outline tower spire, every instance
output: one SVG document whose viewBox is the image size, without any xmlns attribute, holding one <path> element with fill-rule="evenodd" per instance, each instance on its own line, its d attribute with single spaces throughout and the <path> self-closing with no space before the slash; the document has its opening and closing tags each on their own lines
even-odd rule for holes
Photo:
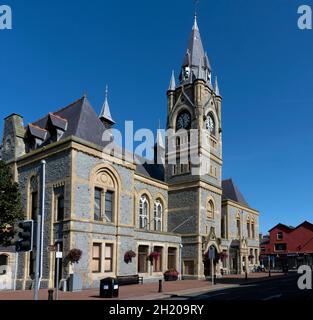
<svg viewBox="0 0 313 320">
<path fill-rule="evenodd" d="M 202 79 L 204 73 L 207 77 L 207 79 L 203 79 L 206 81 L 210 79 L 211 69 L 209 61 L 205 51 L 204 50 L 201 38 L 197 20 L 197 14 L 195 8 L 194 22 L 188 44 L 187 50 L 183 60 L 181 73 L 179 78 L 182 84 L 186 84 L 187 83 L 191 83 L 195 80 L 197 80 L 200 74 Z M 202 68 L 202 70 L 199 69 Z"/>
<path fill-rule="evenodd" d="M 107 124 L 111 125 L 115 124 L 115 122 L 112 118 L 109 106 L 108 99 L 108 85 L 106 85 L 105 94 L 105 100 L 104 102 L 100 113 L 99 118 L 103 123 L 107 123 Z"/>
</svg>

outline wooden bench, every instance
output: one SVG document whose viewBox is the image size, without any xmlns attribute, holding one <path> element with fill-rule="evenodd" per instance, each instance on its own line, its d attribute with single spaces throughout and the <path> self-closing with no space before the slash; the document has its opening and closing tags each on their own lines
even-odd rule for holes
<svg viewBox="0 0 313 320">
<path fill-rule="evenodd" d="M 139 275 L 129 275 L 125 276 L 117 276 L 118 284 L 121 286 L 125 285 L 138 284 L 143 284 L 143 277 L 139 277 Z"/>
</svg>

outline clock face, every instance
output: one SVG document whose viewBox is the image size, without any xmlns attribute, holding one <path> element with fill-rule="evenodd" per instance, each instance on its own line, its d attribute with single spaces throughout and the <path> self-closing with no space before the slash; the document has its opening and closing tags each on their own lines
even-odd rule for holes
<svg viewBox="0 0 313 320">
<path fill-rule="evenodd" d="M 208 130 L 209 130 L 211 134 L 215 134 L 215 123 L 211 115 L 209 115 L 206 121 L 206 126 Z"/>
<path fill-rule="evenodd" d="M 176 128 L 177 130 L 184 129 L 189 129 L 190 127 L 191 121 L 191 117 L 189 113 L 187 112 L 183 112 L 185 113 L 182 113 L 178 116 L 176 124 Z"/>
</svg>

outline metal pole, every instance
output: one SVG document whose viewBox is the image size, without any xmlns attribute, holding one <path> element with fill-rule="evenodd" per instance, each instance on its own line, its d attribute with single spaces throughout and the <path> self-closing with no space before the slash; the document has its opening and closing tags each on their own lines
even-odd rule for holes
<svg viewBox="0 0 313 320">
<path fill-rule="evenodd" d="M 182 251 L 183 246 L 181 243 L 179 246 L 179 251 L 180 257 L 179 262 L 180 260 L 180 279 L 183 280 L 183 266 Z"/>
<path fill-rule="evenodd" d="M 211 271 L 212 277 L 212 285 L 214 285 L 214 265 L 213 258 L 211 258 L 211 265 L 212 273 Z"/>
<path fill-rule="evenodd" d="M 37 218 L 37 224 L 36 243 L 36 251 L 35 270 L 35 274 L 34 293 L 34 300 L 38 300 L 39 281 L 39 277 L 40 277 L 39 273 L 40 263 L 40 236 L 39 238 L 40 233 L 41 219 L 41 215 L 38 215 Z"/>
<path fill-rule="evenodd" d="M 42 263 L 43 253 L 43 245 L 44 223 L 45 201 L 45 186 L 46 162 L 47 161 L 43 160 L 41 162 L 42 166 L 41 183 L 41 211 L 37 218 L 37 223 L 36 256 L 35 280 L 34 293 L 34 300 L 38 300 L 38 296 L 42 274 L 42 269 L 43 261 Z"/>
<path fill-rule="evenodd" d="M 15 255 L 15 268 L 14 283 L 14 291 L 16 291 L 16 283 L 17 279 L 18 267 L 18 252 L 16 252 Z"/>
<path fill-rule="evenodd" d="M 56 300 L 59 300 L 59 259 L 60 258 L 56 257 L 56 265 L 57 263 L 56 270 Z M 60 250 L 60 243 L 57 243 L 57 252 L 61 251 Z"/>
</svg>

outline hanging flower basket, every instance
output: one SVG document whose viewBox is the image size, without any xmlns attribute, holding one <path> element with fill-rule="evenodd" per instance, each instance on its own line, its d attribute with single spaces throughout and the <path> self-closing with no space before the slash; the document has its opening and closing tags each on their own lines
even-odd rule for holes
<svg viewBox="0 0 313 320">
<path fill-rule="evenodd" d="M 79 259 L 80 260 L 82 255 L 82 251 L 79 249 L 71 249 L 67 255 L 65 259 L 67 263 L 73 264 L 77 263 L 75 264 L 79 263 Z"/>
<path fill-rule="evenodd" d="M 167 281 L 176 281 L 178 278 L 179 272 L 175 269 L 171 269 L 167 270 L 164 274 L 164 280 Z"/>
<path fill-rule="evenodd" d="M 152 265 L 153 263 L 153 261 L 157 261 L 160 257 L 160 252 L 154 251 L 155 252 L 151 252 L 148 257 L 148 261 L 149 260 Z"/>
<path fill-rule="evenodd" d="M 127 263 L 125 264 L 132 263 L 132 259 L 136 257 L 136 253 L 134 251 L 130 250 L 126 252 L 125 251 L 124 258 L 124 262 Z"/>
</svg>

